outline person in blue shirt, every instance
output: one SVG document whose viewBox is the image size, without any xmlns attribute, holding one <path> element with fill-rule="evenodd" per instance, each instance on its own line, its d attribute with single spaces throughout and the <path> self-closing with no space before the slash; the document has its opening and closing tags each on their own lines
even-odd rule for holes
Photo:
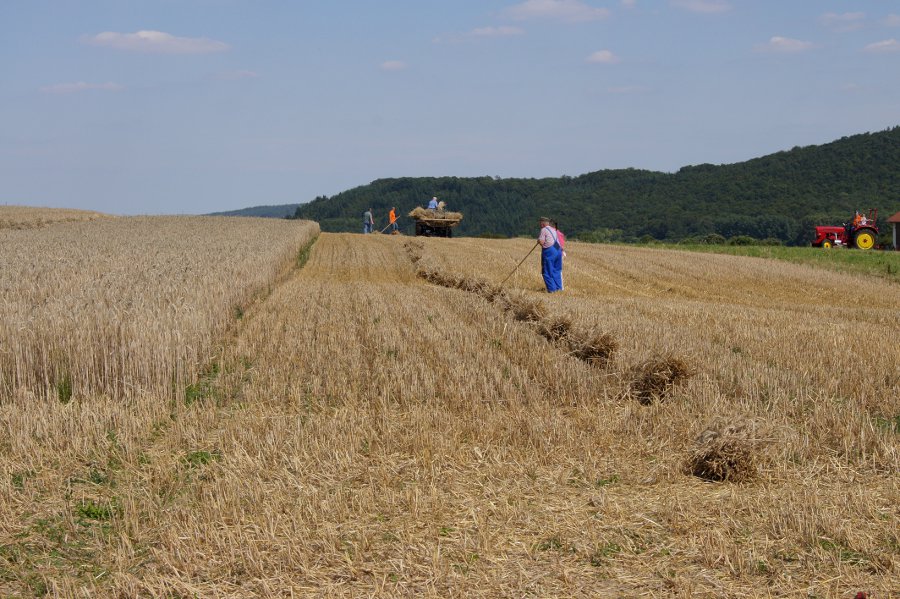
<svg viewBox="0 0 900 599">
<path fill-rule="evenodd" d="M 437 210 L 438 208 L 438 201 L 437 197 L 432 197 L 432 198 L 429 203 L 427 208 L 431 210 Z"/>
<path fill-rule="evenodd" d="M 374 221 L 371 207 L 363 213 L 363 233 L 368 234 L 373 232 Z"/>
</svg>

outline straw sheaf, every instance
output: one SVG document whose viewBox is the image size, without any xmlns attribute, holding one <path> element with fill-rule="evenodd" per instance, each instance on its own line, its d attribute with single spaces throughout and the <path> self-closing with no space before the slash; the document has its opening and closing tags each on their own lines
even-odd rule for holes
<svg viewBox="0 0 900 599">
<path fill-rule="evenodd" d="M 507 308 L 516 320 L 531 323 L 538 323 L 544 320 L 548 317 L 548 310 L 544 302 L 539 299 L 529 297 L 523 294 L 516 294 L 508 297 L 506 304 Z"/>
<path fill-rule="evenodd" d="M 696 372 L 689 364 L 679 357 L 670 355 L 647 360 L 633 369 L 635 377 L 630 386 L 630 393 L 641 403 L 647 405 L 665 399 L 676 385 L 693 376 Z"/>
<path fill-rule="evenodd" d="M 557 342 L 566 339 L 570 334 L 573 324 L 571 318 L 565 315 L 549 316 L 541 320 L 538 324 L 538 332 L 544 337 L 552 342 Z"/>
<path fill-rule="evenodd" d="M 745 482 L 755 477 L 762 457 L 761 452 L 767 441 L 764 427 L 760 421 L 740 418 L 735 419 L 717 418 L 703 431 L 696 438 L 693 449 L 685 464 L 685 470 L 692 475 L 705 480 L 719 482 Z"/>
<path fill-rule="evenodd" d="M 569 336 L 568 341 L 571 354 L 580 359 L 601 368 L 607 368 L 619 347 L 619 343 L 611 334 L 596 330 Z"/>
</svg>

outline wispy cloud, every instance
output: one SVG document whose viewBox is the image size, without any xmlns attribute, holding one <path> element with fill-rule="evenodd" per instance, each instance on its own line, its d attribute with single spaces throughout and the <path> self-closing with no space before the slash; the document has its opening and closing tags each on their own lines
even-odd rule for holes
<svg viewBox="0 0 900 599">
<path fill-rule="evenodd" d="M 731 9 L 731 5 L 725 0 L 672 0 L 671 4 L 676 7 L 684 9 L 692 12 L 699 13 L 709 14 L 726 12 Z"/>
<path fill-rule="evenodd" d="M 806 51 L 816 47 L 812 42 L 803 41 L 795 39 L 778 36 L 773 36 L 766 44 L 761 44 L 756 47 L 757 51 L 765 52 L 788 53 L 796 53 Z"/>
<path fill-rule="evenodd" d="M 582 22 L 603 19 L 608 17 L 610 13 L 609 9 L 593 7 L 580 0 L 528 0 L 506 9 L 505 14 L 511 18 L 518 20 L 537 19 L 552 19 L 567 22 Z"/>
<path fill-rule="evenodd" d="M 587 57 L 586 61 L 590 63 L 599 64 L 615 64 L 620 62 L 620 58 L 611 51 L 609 50 L 601 50 L 593 53 Z"/>
<path fill-rule="evenodd" d="M 41 91 L 45 93 L 56 94 L 69 94 L 92 90 L 111 91 L 120 91 L 124 89 L 124 86 L 113 82 L 101 83 L 73 82 L 75 83 L 60 83 L 48 86 L 42 87 Z"/>
<path fill-rule="evenodd" d="M 883 21 L 886 26 L 893 27 L 900 27 L 900 15 L 894 14 L 890 14 Z"/>
<path fill-rule="evenodd" d="M 466 35 L 469 37 L 504 37 L 522 35 L 526 32 L 519 27 L 509 26 L 501 26 L 497 27 L 489 26 L 488 27 L 478 28 L 474 29 Z"/>
<path fill-rule="evenodd" d="M 172 54 L 198 54 L 220 52 L 227 50 L 229 46 L 223 42 L 205 38 L 191 38 L 174 36 L 168 33 L 157 31 L 139 31 L 134 33 L 105 32 L 81 38 L 83 42 L 94 46 L 107 47 L 119 50 L 149 53 Z"/>
<path fill-rule="evenodd" d="M 485 26 L 487 27 L 476 28 L 466 33 L 448 34 L 438 36 L 433 39 L 433 43 L 446 43 L 461 42 L 478 39 L 499 38 L 518 36 L 524 35 L 526 31 L 520 27 L 510 26 Z"/>
<path fill-rule="evenodd" d="M 864 49 L 866 52 L 879 53 L 896 52 L 900 51 L 900 42 L 893 38 L 881 41 L 867 45 Z"/>
<path fill-rule="evenodd" d="M 249 79 L 258 78 L 259 74 L 253 71 L 247 70 L 234 70 L 232 71 L 227 71 L 219 73 L 215 78 L 222 80 L 232 80 Z"/>
<path fill-rule="evenodd" d="M 637 0 L 621 0 L 621 4 L 625 7 L 628 8 L 632 8 L 636 6 L 637 2 Z"/>
<path fill-rule="evenodd" d="M 380 69 L 386 71 L 398 71 L 407 69 L 408 67 L 407 63 L 397 60 L 390 60 L 384 62 L 380 64 Z"/>
<path fill-rule="evenodd" d="M 857 30 L 863 27 L 866 14 L 861 12 L 847 13 L 841 13 L 841 14 L 829 12 L 820 17 L 820 21 L 827 27 L 842 32 Z"/>
</svg>

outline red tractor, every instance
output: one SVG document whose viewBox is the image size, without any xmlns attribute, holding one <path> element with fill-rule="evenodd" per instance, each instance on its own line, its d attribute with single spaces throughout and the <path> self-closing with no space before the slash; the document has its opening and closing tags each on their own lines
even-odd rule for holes
<svg viewBox="0 0 900 599">
<path fill-rule="evenodd" d="M 873 249 L 878 233 L 877 222 L 877 209 L 870 209 L 866 217 L 857 212 L 852 222 L 841 226 L 815 226 L 816 238 L 811 244 L 815 247 L 829 249 L 834 246 L 854 247 L 863 250 Z"/>
</svg>

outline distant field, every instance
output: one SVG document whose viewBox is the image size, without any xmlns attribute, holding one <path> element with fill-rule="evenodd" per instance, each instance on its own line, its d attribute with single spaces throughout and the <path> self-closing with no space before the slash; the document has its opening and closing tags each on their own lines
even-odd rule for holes
<svg viewBox="0 0 900 599">
<path fill-rule="evenodd" d="M 39 208 L 19 206 L 0 205 L 0 229 L 26 229 L 43 227 L 52 223 L 95 220 L 101 218 L 110 218 L 109 216 L 98 212 L 71 209 Z"/>
<path fill-rule="evenodd" d="M 805 264 L 842 272 L 873 275 L 900 283 L 900 252 L 892 251 L 863 251 L 844 248 L 833 248 L 829 250 L 810 247 L 754 246 L 698 245 L 677 245 L 676 249 L 696 252 L 717 253 L 773 259 Z"/>
<path fill-rule="evenodd" d="M 37 267 L 19 268 L 0 288 L 14 288 L 20 330 L 114 331 L 113 335 L 84 335 L 74 347 L 100 365 L 97 392 L 72 393 L 38 379 L 19 378 L 13 395 L 0 402 L 0 596 L 203 597 L 851 597 L 863 590 L 875 597 L 900 596 L 900 297 L 895 283 L 787 262 L 639 247 L 569 243 L 562 294 L 542 294 L 538 255 L 532 255 L 501 290 L 496 287 L 533 245 L 533 240 L 419 239 L 388 235 L 322 234 L 300 261 L 295 252 L 315 233 L 314 224 L 253 219 L 148 220 L 115 231 L 106 221 L 0 234 L 26 236 Z M 142 330 L 163 342 L 171 322 L 184 324 L 183 346 L 203 338 L 195 374 L 169 388 L 119 394 L 119 362 L 152 370 L 161 356 L 131 339 Z M 10 326 L 1 336 L 5 373 L 27 363 L 44 368 L 58 357 Z M 61 227 L 76 248 L 104 238 L 102 246 L 70 262 L 56 250 Z M 260 286 L 266 291 L 236 307 L 231 293 Z M 69 325 L 64 297 L 84 293 Z M 58 261 L 77 281 L 46 275 Z M 816 285 L 855 292 L 814 295 Z M 210 329 L 208 313 L 223 317 Z"/>
</svg>

